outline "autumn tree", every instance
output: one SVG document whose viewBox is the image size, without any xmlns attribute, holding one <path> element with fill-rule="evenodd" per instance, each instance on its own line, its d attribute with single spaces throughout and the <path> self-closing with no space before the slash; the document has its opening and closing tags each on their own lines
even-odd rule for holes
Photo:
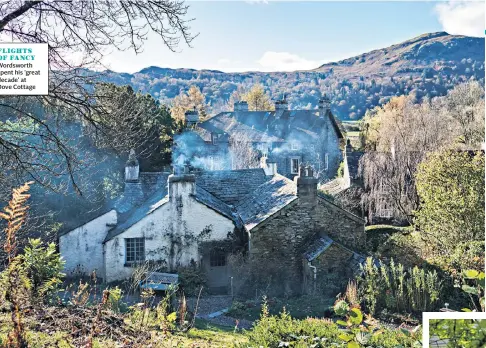
<svg viewBox="0 0 486 348">
<path fill-rule="evenodd" d="M 481 99 L 480 87 L 473 83 L 466 83 L 450 92 L 447 96 L 423 101 L 419 104 L 415 103 L 414 96 L 404 96 L 392 98 L 388 103 L 371 111 L 363 121 L 363 134 L 366 153 L 361 161 L 361 171 L 363 176 L 366 193 L 363 197 L 365 205 L 371 213 L 375 212 L 380 205 L 385 204 L 393 208 L 393 218 L 411 223 L 413 219 L 413 211 L 418 210 L 419 202 L 415 185 L 415 174 L 418 166 L 428 153 L 444 148 L 469 149 L 479 149 L 481 145 L 481 140 L 484 136 L 484 122 L 477 112 L 469 113 L 468 121 L 461 117 L 461 113 L 452 110 L 461 110 L 460 103 L 463 109 L 475 110 L 484 107 L 484 99 Z M 469 96 L 471 94 L 477 97 L 474 102 Z M 452 103 L 455 107 L 448 106 Z"/>
<path fill-rule="evenodd" d="M 203 95 L 198 87 L 193 85 L 189 89 L 187 93 L 181 91 L 179 95 L 174 98 L 172 102 L 171 113 L 174 120 L 180 124 L 183 124 L 185 120 L 185 112 L 189 110 L 195 110 L 199 112 L 199 116 L 201 120 L 205 119 L 208 115 L 207 114 L 207 106 L 204 95 Z"/>
<path fill-rule="evenodd" d="M 416 175 L 416 184 L 418 196 L 420 200 L 420 206 L 416 213 L 414 223 L 417 229 L 423 233 L 435 247 L 452 250 L 461 243 L 476 241 L 484 241 L 485 203 L 485 180 L 484 176 L 485 164 L 484 152 L 479 151 L 475 152 L 471 151 L 445 150 L 429 154 L 425 160 L 419 165 Z"/>
<path fill-rule="evenodd" d="M 274 110 L 274 105 L 271 100 L 270 96 L 266 92 L 265 94 L 264 88 L 261 84 L 257 84 L 252 87 L 242 98 L 242 100 L 247 101 L 248 105 L 248 109 L 251 111 L 269 111 Z"/>
<path fill-rule="evenodd" d="M 15 175 L 32 179 L 44 186 L 51 186 L 51 178 L 68 177 L 73 187 L 80 192 L 75 171 L 87 162 L 79 159 L 76 147 L 62 131 L 66 120 L 75 120 L 96 130 L 96 135 L 116 134 L 118 130 L 103 122 L 107 118 L 99 116 L 103 111 L 95 102 L 93 85 L 102 75 L 104 57 L 113 50 L 130 50 L 140 53 L 150 32 L 155 33 L 166 48 L 174 52 L 182 41 L 189 46 L 194 37 L 190 32 L 189 19 L 185 19 L 189 8 L 181 1 L 120 1 L 114 2 L 102 0 L 84 1 L 28 1 L 15 0 L 0 3 L 0 41 L 9 42 L 49 43 L 49 96 L 18 96 L 0 97 L 0 165 L 9 164 L 5 171 L 11 173 L 10 179 Z M 111 136 L 119 146 L 125 139 Z M 13 125 L 7 124 L 8 119 Z M 23 127 L 20 133 L 17 129 Z"/>
</svg>

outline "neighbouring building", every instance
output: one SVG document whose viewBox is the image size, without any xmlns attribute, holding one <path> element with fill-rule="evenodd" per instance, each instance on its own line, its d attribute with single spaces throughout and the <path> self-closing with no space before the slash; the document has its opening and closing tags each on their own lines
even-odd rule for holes
<svg viewBox="0 0 486 348">
<path fill-rule="evenodd" d="M 325 96 L 319 101 L 318 110 L 290 110 L 285 99 L 277 101 L 275 105 L 275 111 L 249 111 L 247 102 L 242 101 L 234 103 L 234 112 L 222 112 L 200 123 L 197 111 L 187 111 L 186 116 L 186 131 L 175 139 L 174 157 L 174 163 L 181 165 L 188 162 L 195 167 L 210 170 L 225 170 L 239 168 L 235 163 L 233 145 L 236 141 L 248 141 L 258 153 L 259 157 L 267 156 L 277 163 L 278 173 L 291 179 L 299 174 L 300 165 L 312 165 L 316 172 L 316 175 L 322 183 L 335 177 L 339 166 L 343 158 L 341 149 L 344 145 L 344 139 L 339 122 L 331 112 L 329 99 Z"/>
<path fill-rule="evenodd" d="M 353 273 L 364 259 L 362 254 L 365 244 L 364 220 L 342 209 L 319 195 L 317 188 L 318 181 L 312 167 L 299 167 L 299 174 L 292 180 L 278 173 L 277 163 L 262 159 L 261 168 L 238 170 L 206 171 L 189 172 L 189 166 L 172 173 L 140 173 L 135 153 L 131 152 L 125 171 L 125 191 L 121 198 L 101 215 L 69 231 L 64 231 L 59 237 L 60 252 L 66 262 L 65 271 L 69 276 L 88 275 L 94 271 L 107 282 L 120 281 L 130 277 L 136 267 L 142 263 L 149 262 L 165 272 L 177 273 L 180 267 L 196 265 L 203 268 L 210 290 L 223 291 L 228 288 L 231 276 L 237 280 L 240 275 L 233 270 L 229 261 L 229 255 L 240 253 L 248 260 L 248 267 L 258 269 L 261 277 L 279 279 L 278 286 L 288 292 L 297 293 L 316 289 L 316 281 L 325 275 L 334 274 L 341 280 Z M 324 240 L 329 245 L 320 247 Z"/>
</svg>

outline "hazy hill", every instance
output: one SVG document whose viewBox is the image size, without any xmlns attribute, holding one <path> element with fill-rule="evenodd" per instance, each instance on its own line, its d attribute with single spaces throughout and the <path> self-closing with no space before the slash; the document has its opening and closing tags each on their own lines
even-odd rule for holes
<svg viewBox="0 0 486 348">
<path fill-rule="evenodd" d="M 342 119 L 360 119 L 367 109 L 386 102 L 394 95 L 414 93 L 418 99 L 443 95 L 455 85 L 472 78 L 484 81 L 484 62 L 485 53 L 484 38 L 479 38 L 451 35 L 443 32 L 422 35 L 401 43 L 369 52 L 337 62 L 325 64 L 311 71 L 282 72 L 266 73 L 258 72 L 228 73 L 212 70 L 172 69 L 157 67 L 148 67 L 134 74 L 108 72 L 105 80 L 120 84 L 130 84 L 137 90 L 150 93 L 162 102 L 168 102 L 182 91 L 187 91 L 191 85 L 197 85 L 204 93 L 213 113 L 228 109 L 227 102 L 232 92 L 241 87 L 246 89 L 257 83 L 263 84 L 270 95 L 276 99 L 286 94 L 291 108 L 315 108 L 322 93 L 328 94 L 332 101 L 332 110 Z"/>
</svg>

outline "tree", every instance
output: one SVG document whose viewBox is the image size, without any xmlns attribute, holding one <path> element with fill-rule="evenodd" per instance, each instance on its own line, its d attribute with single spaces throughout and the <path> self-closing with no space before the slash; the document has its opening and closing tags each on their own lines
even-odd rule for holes
<svg viewBox="0 0 486 348">
<path fill-rule="evenodd" d="M 445 248 L 452 251 L 459 243 L 484 240 L 485 202 L 485 183 L 484 174 L 485 158 L 483 152 L 444 150 L 429 154 L 425 161 L 419 165 L 416 176 L 417 180 L 416 185 L 418 195 L 420 199 L 420 208 L 416 211 L 415 226 L 438 248 Z"/>
<path fill-rule="evenodd" d="M 180 124 L 183 124 L 185 121 L 185 112 L 189 110 L 195 110 L 199 112 L 199 116 L 201 120 L 205 119 L 207 116 L 207 105 L 205 101 L 205 97 L 200 91 L 199 87 L 193 85 L 188 90 L 187 94 L 181 91 L 179 95 L 174 98 L 172 102 L 171 113 L 174 120 Z"/>
<path fill-rule="evenodd" d="M 366 153 L 363 157 L 361 167 L 366 193 L 363 197 L 364 202 L 369 211 L 373 212 L 379 204 L 385 204 L 393 207 L 394 218 L 412 223 L 414 211 L 418 209 L 419 201 L 415 186 L 415 174 L 418 166 L 429 152 L 437 151 L 442 148 L 471 149 L 479 149 L 484 135 L 484 120 L 480 120 L 479 112 L 476 110 L 468 123 L 459 121 L 460 116 L 455 116 L 454 110 L 470 109 L 477 110 L 485 105 L 477 85 L 468 83 L 456 87 L 448 96 L 429 100 L 423 100 L 420 104 L 416 104 L 413 95 L 392 98 L 388 103 L 369 112 L 363 121 L 363 133 Z M 474 95 L 476 99 L 456 96 L 461 95 Z M 454 108 L 448 107 L 452 103 Z"/>
<path fill-rule="evenodd" d="M 92 136 L 98 148 L 103 148 L 107 147 L 114 150 L 121 155 L 127 153 L 131 148 L 135 149 L 139 157 L 150 159 L 150 165 L 141 164 L 147 171 L 160 170 L 162 166 L 170 163 L 170 150 L 172 143 L 173 134 L 177 130 L 167 106 L 161 105 L 149 94 L 135 93 L 130 86 L 118 86 L 108 83 L 98 83 L 95 92 L 97 106 L 103 111 L 98 116 L 103 118 L 98 121 L 117 131 L 116 134 L 107 134 L 102 137 Z M 118 143 L 116 139 L 124 139 Z M 94 134 L 96 129 L 89 133 Z"/>
<path fill-rule="evenodd" d="M 258 84 L 252 87 L 242 98 L 243 100 L 247 101 L 248 105 L 248 109 L 251 111 L 269 111 L 274 110 L 274 105 L 271 100 L 268 94 L 266 94 L 262 85 Z"/>
<path fill-rule="evenodd" d="M 103 75 L 95 70 L 103 67 L 102 59 L 111 49 L 141 51 L 148 32 L 155 32 L 167 48 L 174 51 L 182 41 L 189 45 L 194 38 L 190 33 L 189 20 L 185 19 L 189 8 L 181 1 L 162 1 L 158 2 L 124 1 L 114 2 L 101 0 L 85 1 L 25 1 L 16 0 L 0 3 L 0 39 L 5 42 L 11 41 L 49 44 L 49 95 L 26 97 L 0 97 L 0 123 L 9 119 L 18 125 L 30 121 L 33 127 L 20 131 L 8 129 L 0 134 L 0 162 L 9 164 L 7 171 L 12 171 L 20 177 L 27 176 L 45 186 L 50 186 L 50 178 L 67 176 L 76 190 L 80 192 L 75 173 L 76 169 L 82 165 L 75 147 L 61 131 L 59 120 L 77 120 L 97 130 L 97 134 L 117 133 L 101 120 L 107 119 L 98 115 L 104 111 L 94 103 L 93 84 Z M 125 139 L 116 138 L 118 145 Z M 0 127 L 7 127 L 2 123 Z"/>
</svg>

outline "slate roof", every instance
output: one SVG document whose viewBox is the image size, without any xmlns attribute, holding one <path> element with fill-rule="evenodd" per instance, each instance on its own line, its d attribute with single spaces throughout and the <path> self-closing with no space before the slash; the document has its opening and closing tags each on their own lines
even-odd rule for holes
<svg viewBox="0 0 486 348">
<path fill-rule="evenodd" d="M 352 253 L 349 263 L 350 268 L 354 270 L 357 274 L 360 270 L 360 266 L 366 261 L 366 257 L 363 255 L 353 251 L 336 242 L 327 236 L 320 236 L 311 244 L 303 255 L 305 259 L 309 262 L 313 261 L 323 253 L 327 251 L 332 244 L 334 244 Z"/>
<path fill-rule="evenodd" d="M 196 184 L 204 189 L 220 200 L 227 204 L 234 205 L 244 197 L 255 190 L 261 185 L 268 181 L 272 177 L 267 177 L 263 169 L 261 168 L 257 168 L 253 169 L 234 170 L 212 171 L 204 171 L 196 174 Z"/>
<path fill-rule="evenodd" d="M 131 212 L 118 223 L 116 227 L 109 231 L 105 239 L 105 242 L 120 234 L 148 215 L 152 213 L 169 201 L 168 195 L 164 194 L 167 191 L 158 190 L 141 205 Z M 237 213 L 226 204 L 202 188 L 196 185 L 195 195 L 194 198 L 198 201 L 232 220 L 237 227 L 241 227 L 242 223 L 240 218 Z"/>
<path fill-rule="evenodd" d="M 332 239 L 327 236 L 326 236 L 318 238 L 316 241 L 315 240 L 304 254 L 304 256 L 308 262 L 310 262 L 317 258 L 320 255 L 332 245 L 333 241 Z"/>
<path fill-rule="evenodd" d="M 164 190 L 159 190 L 154 193 L 144 202 L 139 206 L 132 211 L 126 214 L 123 214 L 122 218 L 118 220 L 117 226 L 109 231 L 105 239 L 105 242 L 120 234 L 133 225 L 144 218 L 169 201 L 168 197 Z"/>
<path fill-rule="evenodd" d="M 343 138 L 343 133 L 339 122 L 329 110 L 324 118 L 320 118 L 317 110 L 282 110 L 278 111 L 250 111 L 222 112 L 205 121 L 199 123 L 195 130 L 204 141 L 211 141 L 211 133 L 227 135 L 231 136 L 242 132 L 254 142 L 284 142 L 288 135 L 293 131 L 301 132 L 312 137 L 317 137 L 326 122 L 330 122 L 334 128 L 339 138 Z"/>
<path fill-rule="evenodd" d="M 282 175 L 277 174 L 268 181 L 260 186 L 254 191 L 241 199 L 239 203 L 236 205 L 236 209 L 240 215 L 247 230 L 249 231 L 260 223 L 280 210 L 292 202 L 297 199 L 297 191 L 295 183 Z"/>
</svg>

